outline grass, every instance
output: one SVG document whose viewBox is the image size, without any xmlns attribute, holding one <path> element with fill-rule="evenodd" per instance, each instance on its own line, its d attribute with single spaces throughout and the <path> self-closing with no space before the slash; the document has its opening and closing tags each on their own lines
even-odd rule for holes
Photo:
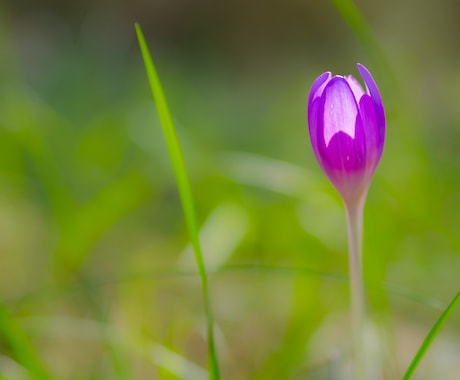
<svg viewBox="0 0 460 380">
<path fill-rule="evenodd" d="M 443 312 L 430 331 L 422 343 L 420 347 L 415 355 L 403 377 L 403 380 L 407 380 L 411 378 L 417 367 L 420 362 L 440 332 L 447 320 L 454 310 L 460 300 L 460 292 L 456 294 L 456 295 L 451 302 Z"/>
<path fill-rule="evenodd" d="M 17 323 L 9 314 L 3 305 L 0 305 L 0 333 L 5 343 L 9 346 L 16 356 L 19 362 L 27 371 L 29 378 L 39 380 L 49 380 L 53 378 L 37 353 L 37 350 Z"/>
<path fill-rule="evenodd" d="M 428 26 L 440 19 L 417 10 L 403 27 L 394 20 L 387 29 L 388 15 L 404 15 L 404 9 L 387 9 L 385 4 L 368 4 L 359 9 L 350 1 L 336 1 L 328 8 L 323 2 L 313 9 L 305 2 L 293 12 L 306 18 L 301 22 L 320 43 L 308 40 L 293 52 L 286 45 L 274 55 L 242 48 L 252 40 L 245 35 L 230 46 L 224 34 L 214 34 L 226 55 L 196 30 L 203 40 L 185 51 L 176 45 L 167 45 L 151 24 L 145 26 L 168 102 L 143 41 L 144 58 L 152 80 L 156 111 L 151 102 L 141 56 L 134 42 L 123 56 L 121 39 L 112 44 L 92 45 L 93 38 L 72 45 L 69 34 L 52 33 L 46 45 L 27 45 L 8 23 L 8 13 L 0 11 L 0 52 L 6 63 L 0 66 L 0 155 L 0 268 L 0 379 L 122 379 L 199 380 L 219 374 L 226 379 L 340 379 L 348 357 L 348 289 L 345 220 L 340 200 L 315 163 L 306 135 L 305 106 L 308 87 L 315 76 L 333 66 L 353 74 L 355 60 L 374 68 L 388 108 L 388 134 L 384 154 L 371 187 L 365 211 L 364 246 L 365 283 L 372 317 L 385 339 L 383 356 L 387 379 L 454 379 L 458 371 L 458 295 L 451 301 L 445 295 L 458 291 L 460 208 L 459 204 L 458 115 L 454 48 L 447 56 L 441 53 L 450 36 Z M 270 30 L 277 30 L 277 24 L 291 8 L 287 5 L 270 20 Z M 407 44 L 412 29 L 423 42 L 423 50 L 417 51 L 417 43 Z M 189 266 L 194 245 L 199 265 Z M 431 42 L 436 42 L 436 63 L 429 60 L 434 51 Z M 260 31 L 264 30 L 264 13 L 258 16 Z M 42 55 L 29 47 L 47 46 Z M 321 20 L 321 29 L 315 29 L 315 19 Z"/>
<path fill-rule="evenodd" d="M 207 276 L 199 235 L 199 224 L 195 209 L 195 204 L 192 193 L 190 182 L 182 152 L 177 136 L 174 125 L 161 84 L 147 46 L 140 26 L 136 24 L 136 31 L 150 86 L 161 123 L 169 154 L 173 167 L 184 213 L 186 222 L 192 245 L 198 270 L 200 276 L 207 323 L 207 335 L 209 351 L 209 379 L 216 380 L 220 379 L 220 374 L 215 344 L 214 331 L 214 322 Z"/>
</svg>

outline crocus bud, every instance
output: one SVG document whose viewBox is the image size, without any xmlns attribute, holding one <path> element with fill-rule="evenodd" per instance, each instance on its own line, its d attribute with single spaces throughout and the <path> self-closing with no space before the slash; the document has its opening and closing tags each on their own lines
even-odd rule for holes
<svg viewBox="0 0 460 380">
<path fill-rule="evenodd" d="M 382 154 L 385 136 L 385 113 L 380 93 L 374 80 L 369 71 L 362 65 L 358 63 L 358 69 L 366 86 L 366 93 L 357 80 L 352 76 L 332 76 L 330 72 L 325 72 L 313 82 L 308 101 L 308 122 L 311 141 L 315 155 L 321 167 L 346 203 L 357 202 L 365 197 L 373 174 Z"/>
</svg>

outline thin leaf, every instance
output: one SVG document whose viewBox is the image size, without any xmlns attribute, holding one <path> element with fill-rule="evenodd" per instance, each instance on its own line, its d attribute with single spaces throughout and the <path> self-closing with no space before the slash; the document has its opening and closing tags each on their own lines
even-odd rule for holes
<svg viewBox="0 0 460 380">
<path fill-rule="evenodd" d="M 454 298 L 438 319 L 428 334 L 414 357 L 407 370 L 403 377 L 403 380 L 409 380 L 428 349 L 431 345 L 452 312 L 460 300 L 460 292 L 458 292 Z"/>
<path fill-rule="evenodd" d="M 195 256 L 202 285 L 202 290 L 205 307 L 207 322 L 208 345 L 209 355 L 210 379 L 216 380 L 220 378 L 219 370 L 214 341 L 212 308 L 210 304 L 207 275 L 200 243 L 198 224 L 191 187 L 182 152 L 168 105 L 157 73 L 139 23 L 135 25 L 137 36 L 151 89 L 166 142 L 168 151 L 173 168 L 188 230 Z"/>
<path fill-rule="evenodd" d="M 352 0 L 330 0 L 340 15 L 350 28 L 355 35 L 365 51 L 368 55 L 373 65 L 386 80 L 383 84 L 388 83 L 389 87 L 393 87 L 397 86 L 397 81 L 382 49 L 370 26 L 359 9 Z"/>
<path fill-rule="evenodd" d="M 52 378 L 38 354 L 35 348 L 29 340 L 27 336 L 13 318 L 9 314 L 6 308 L 0 303 L 0 337 L 13 351 L 17 359 L 29 372 L 30 379 L 35 380 L 49 380 Z"/>
</svg>

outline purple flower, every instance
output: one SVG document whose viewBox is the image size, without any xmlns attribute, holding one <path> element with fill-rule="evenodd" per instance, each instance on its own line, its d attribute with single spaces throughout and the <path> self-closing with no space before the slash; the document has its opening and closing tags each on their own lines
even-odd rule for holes
<svg viewBox="0 0 460 380">
<path fill-rule="evenodd" d="M 325 72 L 313 82 L 308 101 L 308 122 L 311 141 L 314 152 L 321 167 L 340 194 L 346 203 L 359 201 L 365 197 L 373 174 L 382 154 L 385 136 L 385 113 L 380 93 L 374 80 L 369 71 L 363 65 L 357 64 L 358 68 L 367 88 L 367 93 L 353 76 L 332 76 L 330 72 Z"/>
</svg>

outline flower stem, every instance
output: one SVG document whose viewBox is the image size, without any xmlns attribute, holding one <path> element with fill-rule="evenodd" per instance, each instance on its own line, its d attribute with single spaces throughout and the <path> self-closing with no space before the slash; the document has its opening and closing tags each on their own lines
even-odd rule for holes
<svg viewBox="0 0 460 380">
<path fill-rule="evenodd" d="M 363 276 L 362 263 L 362 238 L 363 210 L 365 197 L 363 197 L 356 202 L 348 202 L 345 204 L 346 210 L 348 231 L 349 253 L 350 286 L 351 304 L 352 343 L 353 354 L 352 365 L 353 380 L 365 380 L 365 370 L 366 366 L 365 359 L 364 339 L 365 309 L 365 300 Z"/>
</svg>

